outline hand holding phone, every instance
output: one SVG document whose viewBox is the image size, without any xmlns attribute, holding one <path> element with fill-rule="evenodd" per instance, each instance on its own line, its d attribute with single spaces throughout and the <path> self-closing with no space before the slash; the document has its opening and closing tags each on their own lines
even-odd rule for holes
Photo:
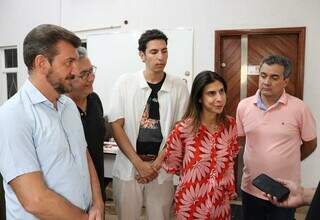
<svg viewBox="0 0 320 220">
<path fill-rule="evenodd" d="M 252 182 L 253 185 L 262 191 L 273 196 L 277 198 L 277 200 L 281 202 L 282 201 L 286 199 L 289 195 L 290 191 L 287 187 L 283 186 L 283 185 L 265 174 L 261 174 L 255 178 Z"/>
</svg>

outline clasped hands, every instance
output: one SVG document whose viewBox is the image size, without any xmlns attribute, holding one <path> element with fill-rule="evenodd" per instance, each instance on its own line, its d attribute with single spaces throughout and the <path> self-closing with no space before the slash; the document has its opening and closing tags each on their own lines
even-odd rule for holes
<svg viewBox="0 0 320 220">
<path fill-rule="evenodd" d="M 138 172 L 138 173 L 135 178 L 136 179 L 138 183 L 145 184 L 150 182 L 156 178 L 157 178 L 159 171 L 160 170 L 162 165 L 162 161 L 159 156 L 158 158 L 157 156 L 156 160 L 148 162 L 144 161 L 142 161 L 138 164 L 136 168 Z"/>
</svg>

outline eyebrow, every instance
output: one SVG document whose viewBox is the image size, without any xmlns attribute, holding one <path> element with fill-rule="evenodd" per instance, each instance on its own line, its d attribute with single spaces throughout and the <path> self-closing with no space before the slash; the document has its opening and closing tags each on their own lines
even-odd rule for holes
<svg viewBox="0 0 320 220">
<path fill-rule="evenodd" d="M 211 89 L 206 92 L 218 92 L 225 89 L 223 88 L 225 87 L 220 87 L 222 88 L 219 88 L 215 90 Z"/>
<path fill-rule="evenodd" d="M 279 73 L 273 73 L 269 76 L 273 77 L 271 76 L 281 76 L 281 74 Z M 264 74 L 269 75 L 265 72 L 260 72 L 260 74 Z"/>
<path fill-rule="evenodd" d="M 160 51 L 164 50 L 167 50 L 167 47 L 163 47 L 165 48 L 151 48 L 150 51 L 155 50 L 157 51 L 162 50 Z"/>
<path fill-rule="evenodd" d="M 66 61 L 73 61 L 78 60 L 76 58 L 72 57 L 68 57 L 67 56 Z"/>
<path fill-rule="evenodd" d="M 94 66 L 92 66 L 90 67 L 85 69 L 81 71 L 81 72 L 93 70 Z"/>
</svg>

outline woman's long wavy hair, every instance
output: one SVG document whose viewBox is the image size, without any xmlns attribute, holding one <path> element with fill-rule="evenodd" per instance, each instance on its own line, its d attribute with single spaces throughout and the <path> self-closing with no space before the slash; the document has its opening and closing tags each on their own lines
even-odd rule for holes
<svg viewBox="0 0 320 220">
<path fill-rule="evenodd" d="M 202 105 L 200 102 L 205 86 L 216 81 L 222 82 L 225 92 L 227 92 L 227 84 L 223 77 L 219 74 L 215 72 L 206 70 L 208 71 L 203 71 L 199 73 L 196 77 L 193 82 L 190 96 L 187 109 L 182 119 L 184 120 L 186 119 L 190 119 L 191 124 L 193 132 L 197 132 L 198 129 L 201 123 L 201 119 L 200 117 L 203 110 Z M 225 109 L 221 112 L 221 113 L 217 115 L 217 124 L 223 123 L 223 124 L 227 126 L 228 121 L 226 116 Z"/>
</svg>

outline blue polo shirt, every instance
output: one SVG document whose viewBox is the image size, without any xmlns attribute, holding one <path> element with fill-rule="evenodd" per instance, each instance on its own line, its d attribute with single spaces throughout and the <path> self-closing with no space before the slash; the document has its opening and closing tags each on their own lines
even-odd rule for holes
<svg viewBox="0 0 320 220">
<path fill-rule="evenodd" d="M 85 139 L 80 117 L 76 106 L 71 99 L 63 95 L 57 100 L 57 110 L 53 105 L 28 79 L 20 90 L 10 99 L 0 107 L 0 171 L 3 177 L 3 183 L 5 191 L 6 203 L 6 214 L 8 220 L 15 219 L 24 219 L 22 220 L 36 219 L 34 216 L 26 212 L 23 208 L 9 184 L 10 181 L 21 175 L 32 172 L 38 171 L 42 172 L 45 182 L 49 188 L 62 196 L 76 206 L 85 210 L 89 208 L 91 203 L 92 197 L 86 152 L 87 146 Z"/>
</svg>

